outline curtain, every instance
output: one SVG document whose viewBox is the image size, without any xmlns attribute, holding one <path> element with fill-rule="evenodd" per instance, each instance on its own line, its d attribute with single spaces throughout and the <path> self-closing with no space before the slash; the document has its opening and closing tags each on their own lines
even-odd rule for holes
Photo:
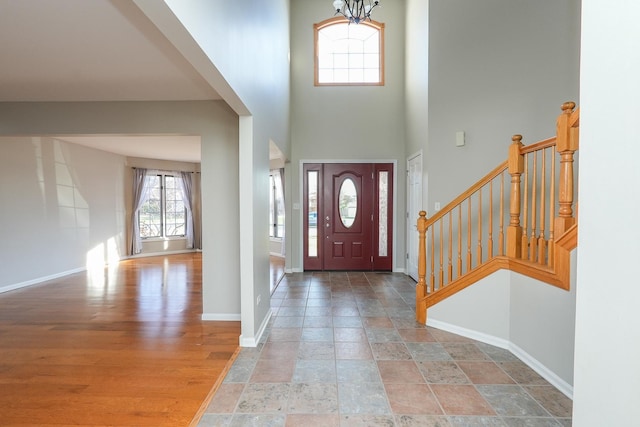
<svg viewBox="0 0 640 427">
<path fill-rule="evenodd" d="M 192 172 L 181 172 L 180 189 L 182 193 L 182 197 L 187 213 L 185 227 L 186 247 L 190 249 L 194 248 L 194 232 L 192 208 L 192 197 L 193 191 Z"/>
<path fill-rule="evenodd" d="M 280 193 L 280 199 L 282 212 L 285 216 L 284 220 L 286 225 L 285 195 L 285 171 L 284 167 L 279 169 L 280 183 L 279 189 Z M 286 237 L 285 228 L 283 227 L 282 235 L 280 236 L 282 239 L 281 250 L 281 254 L 285 256 L 286 241 Z"/>
<path fill-rule="evenodd" d="M 285 194 L 284 196 L 285 190 L 285 170 L 284 168 L 280 168 L 279 170 L 281 185 L 281 196 L 283 203 L 285 200 Z"/>
<path fill-rule="evenodd" d="M 148 169 L 140 168 L 134 169 L 133 196 L 133 208 L 131 222 L 131 254 L 139 254 L 142 250 L 142 240 L 140 236 L 138 217 L 138 212 L 142 206 L 149 197 L 151 189 L 147 184 Z"/>
<path fill-rule="evenodd" d="M 200 172 L 196 172 L 192 174 L 193 193 L 195 197 L 192 201 L 192 207 L 193 209 L 192 216 L 194 223 L 194 249 L 202 249 L 201 217 L 201 176 Z"/>
<path fill-rule="evenodd" d="M 272 201 L 273 205 L 269 208 L 273 211 L 269 216 L 273 215 L 273 221 L 275 224 L 270 224 L 270 235 L 281 239 L 281 246 L 278 252 L 279 254 L 284 255 L 285 251 L 285 228 L 284 226 L 286 222 L 285 214 L 284 185 L 284 169 L 273 169 L 269 172 L 272 179 L 274 188 L 270 191 L 274 191 Z"/>
</svg>

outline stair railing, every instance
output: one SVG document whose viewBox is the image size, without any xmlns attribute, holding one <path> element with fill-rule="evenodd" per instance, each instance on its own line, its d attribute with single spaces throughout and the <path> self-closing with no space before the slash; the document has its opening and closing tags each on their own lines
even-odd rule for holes
<svg viewBox="0 0 640 427">
<path fill-rule="evenodd" d="M 557 121 L 557 136 L 528 146 L 523 145 L 521 135 L 514 135 L 509 150 L 508 159 L 428 219 L 425 211 L 420 212 L 417 227 L 419 235 L 418 282 L 416 289 L 416 314 L 418 322 L 425 323 L 427 308 L 502 268 L 514 270 L 568 290 L 568 251 L 575 246 L 575 219 L 573 205 L 574 183 L 574 155 L 578 148 L 579 110 L 574 111 L 575 103 L 566 102 Z"/>
</svg>

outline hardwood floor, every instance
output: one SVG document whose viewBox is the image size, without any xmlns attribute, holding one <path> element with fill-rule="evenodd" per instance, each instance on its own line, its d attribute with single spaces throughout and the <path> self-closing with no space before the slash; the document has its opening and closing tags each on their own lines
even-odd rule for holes
<svg viewBox="0 0 640 427">
<path fill-rule="evenodd" d="M 101 271 L 96 274 L 80 273 L 36 286 L 0 294 L 0 425 L 68 426 L 188 426 L 200 408 L 237 349 L 241 322 L 204 322 L 200 320 L 202 311 L 201 288 L 201 253 L 124 260 L 117 268 Z"/>
</svg>

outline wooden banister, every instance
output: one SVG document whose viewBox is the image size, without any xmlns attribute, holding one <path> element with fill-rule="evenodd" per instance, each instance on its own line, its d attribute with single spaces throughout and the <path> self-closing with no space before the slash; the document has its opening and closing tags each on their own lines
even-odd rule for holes
<svg viewBox="0 0 640 427">
<path fill-rule="evenodd" d="M 574 191 L 573 172 L 574 154 L 578 147 L 578 130 L 579 116 L 573 111 L 576 103 L 568 102 L 562 105 L 563 113 L 558 117 L 557 126 L 557 150 L 560 155 L 560 169 L 559 204 L 558 216 L 555 221 L 555 231 L 560 235 L 575 223 L 575 219 L 573 216 L 573 197 Z"/>
<path fill-rule="evenodd" d="M 514 258 L 519 258 L 521 254 L 522 232 L 522 227 L 520 223 L 521 193 L 521 176 L 524 171 L 524 155 L 520 152 L 523 146 L 521 134 L 512 136 L 512 143 L 509 148 L 508 169 L 511 176 L 510 221 L 507 231 L 507 256 Z"/>
<path fill-rule="evenodd" d="M 419 322 L 424 324 L 426 321 L 426 301 L 423 299 L 427 296 L 426 275 L 426 232 L 427 228 L 426 223 L 426 211 L 420 211 L 417 223 L 417 228 L 419 236 L 418 276 L 419 280 L 416 289 L 416 320 Z"/>
<path fill-rule="evenodd" d="M 467 199 L 490 181 L 499 176 L 507 167 L 507 160 L 499 165 L 464 192 L 459 195 L 451 202 L 446 205 L 432 217 L 428 218 L 426 224 L 427 228 L 446 215 L 454 208 L 459 205 Z"/>
<path fill-rule="evenodd" d="M 419 236 L 418 274 L 419 279 L 416 289 L 416 320 L 425 324 L 427 308 L 501 268 L 510 269 L 564 289 L 569 288 L 570 250 L 575 246 L 577 231 L 573 205 L 574 181 L 574 155 L 578 147 L 579 110 L 574 111 L 575 103 L 569 102 L 562 105 L 562 112 L 557 119 L 557 136 L 524 146 L 521 135 L 513 135 L 507 159 L 429 219 L 425 211 L 420 212 L 417 225 Z M 509 186 L 505 188 L 505 173 L 509 174 Z M 494 198 L 498 182 L 500 189 L 498 199 Z M 504 232 L 505 217 L 508 217 L 508 224 Z M 463 263 L 463 251 L 466 255 L 466 263 Z M 497 243 L 495 227 L 498 223 Z M 559 177 L 555 174 L 559 168 Z"/>
</svg>

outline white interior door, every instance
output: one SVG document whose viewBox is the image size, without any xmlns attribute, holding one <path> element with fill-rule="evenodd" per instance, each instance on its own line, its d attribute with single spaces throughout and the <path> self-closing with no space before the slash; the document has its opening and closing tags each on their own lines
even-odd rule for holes
<svg viewBox="0 0 640 427">
<path fill-rule="evenodd" d="M 422 153 L 420 152 L 408 158 L 407 163 L 407 258 L 408 275 L 418 282 L 418 243 L 417 220 L 419 216 L 419 212 L 422 208 Z"/>
</svg>

